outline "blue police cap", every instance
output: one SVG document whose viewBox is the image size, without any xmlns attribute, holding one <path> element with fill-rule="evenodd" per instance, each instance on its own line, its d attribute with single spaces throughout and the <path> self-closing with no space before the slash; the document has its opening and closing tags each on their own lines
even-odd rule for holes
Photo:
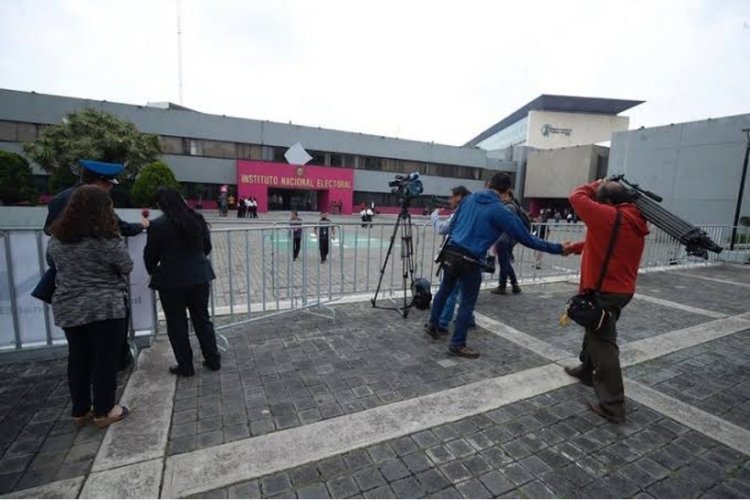
<svg viewBox="0 0 750 500">
<path fill-rule="evenodd" d="M 116 181 L 114 178 L 123 171 L 124 167 L 122 164 L 108 163 L 90 160 L 80 160 L 79 162 L 81 167 L 100 175 L 105 178 Z"/>
</svg>

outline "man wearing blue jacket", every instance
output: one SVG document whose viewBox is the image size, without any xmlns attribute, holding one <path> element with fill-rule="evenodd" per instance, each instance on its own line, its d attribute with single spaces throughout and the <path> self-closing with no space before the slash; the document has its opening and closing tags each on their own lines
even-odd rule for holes
<svg viewBox="0 0 750 500">
<path fill-rule="evenodd" d="M 439 339 L 438 330 L 439 318 L 448 296 L 458 283 L 462 294 L 455 325 L 454 334 L 450 342 L 449 354 L 469 358 L 477 358 L 480 353 L 466 346 L 466 340 L 469 321 L 473 314 L 481 282 L 481 263 L 485 257 L 490 246 L 499 239 L 502 234 L 507 232 L 513 239 L 530 248 L 554 254 L 569 254 L 569 249 L 558 243 L 550 243 L 531 235 L 526 229 L 520 219 L 502 205 L 501 195 L 511 188 L 511 179 L 506 173 L 497 173 L 491 179 L 486 190 L 472 194 L 464 199 L 455 214 L 450 234 L 450 241 L 442 253 L 441 263 L 445 276 L 434 299 L 431 311 L 430 321 L 425 327 L 426 333 L 435 339 Z"/>
</svg>

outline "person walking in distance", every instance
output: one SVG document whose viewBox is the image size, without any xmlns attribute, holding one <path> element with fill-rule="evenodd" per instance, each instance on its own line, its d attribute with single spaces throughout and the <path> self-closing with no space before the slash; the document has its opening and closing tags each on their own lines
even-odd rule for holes
<svg viewBox="0 0 750 500">
<path fill-rule="evenodd" d="M 448 244 L 443 247 L 439 260 L 446 274 L 434 299 L 429 322 L 425 327 L 425 332 L 435 339 L 439 338 L 437 327 L 446 299 L 455 286 L 460 286 L 461 298 L 454 333 L 449 346 L 449 354 L 470 358 L 477 358 L 480 353 L 466 346 L 467 332 L 477 299 L 482 278 L 480 265 L 485 257 L 490 246 L 506 231 L 521 243 L 535 249 L 561 255 L 568 249 L 557 243 L 549 243 L 533 236 L 528 232 L 519 218 L 514 216 L 506 209 L 502 207 L 501 197 L 511 186 L 511 177 L 504 173 L 496 173 L 489 182 L 487 190 L 472 194 L 463 199 L 455 215 Z"/>
<path fill-rule="evenodd" d="M 331 222 L 328 217 L 328 213 L 324 211 L 321 214 L 321 218 L 318 226 L 315 227 L 314 231 L 318 240 L 320 255 L 321 259 L 321 263 L 325 263 L 329 252 L 330 237 L 335 238 L 335 227 L 331 227 Z"/>
<path fill-rule="evenodd" d="M 156 193 L 156 204 L 165 214 L 151 222 L 144 252 L 145 267 L 151 276 L 150 286 L 158 291 L 166 319 L 168 336 L 177 364 L 169 368 L 170 373 L 187 377 L 194 376 L 193 355 L 189 340 L 186 309 L 190 312 L 190 316 L 204 360 L 202 364 L 211 370 L 219 370 L 221 365 L 214 328 L 208 310 L 210 283 L 216 277 L 208 257 L 212 248 L 209 228 L 202 215 L 188 207 L 179 192 L 172 188 L 160 187 Z"/>
<path fill-rule="evenodd" d="M 510 279 L 513 294 L 521 293 L 521 289 L 518 283 L 516 275 L 511 261 L 513 249 L 517 242 L 506 233 L 504 233 L 495 244 L 495 248 L 500 269 L 498 287 L 492 290 L 491 293 L 503 295 L 506 294 L 507 281 Z M 503 206 L 512 213 L 520 218 L 524 215 L 521 208 L 515 199 L 510 189 L 501 195 Z"/>
<path fill-rule="evenodd" d="M 292 210 L 290 219 L 289 224 L 291 229 L 293 242 L 293 260 L 296 261 L 299 255 L 301 246 L 302 230 L 302 223 L 303 223 L 296 210 Z"/>
<path fill-rule="evenodd" d="M 607 313 L 599 328 L 586 328 L 579 366 L 565 368 L 566 373 L 577 378 L 586 385 L 593 385 L 599 402 L 590 404 L 590 410 L 614 423 L 620 423 L 625 420 L 624 389 L 617 343 L 617 330 L 616 325 L 622 310 L 630 301 L 635 291 L 638 270 L 648 231 L 647 222 L 631 199 L 626 189 L 618 182 L 596 181 L 576 188 L 569 197 L 574 211 L 584 222 L 587 228 L 585 240 L 572 246 L 573 253 L 582 254 L 580 285 L 580 292 L 593 291 L 600 305 Z M 612 246 L 608 262 L 607 255 L 610 245 Z"/>
<path fill-rule="evenodd" d="M 104 188 L 93 185 L 83 185 L 73 192 L 62 213 L 48 228 L 51 235 L 46 254 L 47 262 L 56 268 L 56 288 L 52 297 L 52 307 L 55 324 L 63 328 L 68 344 L 68 382 L 72 403 L 72 415 L 78 428 L 92 419 L 98 427 L 105 427 L 128 416 L 128 408 L 115 403 L 117 361 L 122 333 L 127 327 L 127 277 L 134 266 L 124 241 L 121 237 L 109 194 Z"/>
</svg>

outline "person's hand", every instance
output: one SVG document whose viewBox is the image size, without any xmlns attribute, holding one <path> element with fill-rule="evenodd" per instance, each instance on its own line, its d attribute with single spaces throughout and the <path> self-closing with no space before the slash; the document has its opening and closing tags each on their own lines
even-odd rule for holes
<svg viewBox="0 0 750 500">
<path fill-rule="evenodd" d="M 569 241 L 566 241 L 562 243 L 563 248 L 563 252 L 562 254 L 563 256 L 567 256 L 574 252 L 573 243 Z"/>
<path fill-rule="evenodd" d="M 145 217 L 141 219 L 141 225 L 142 225 L 144 229 L 147 229 L 149 227 L 150 223 L 150 221 L 146 218 Z"/>
</svg>

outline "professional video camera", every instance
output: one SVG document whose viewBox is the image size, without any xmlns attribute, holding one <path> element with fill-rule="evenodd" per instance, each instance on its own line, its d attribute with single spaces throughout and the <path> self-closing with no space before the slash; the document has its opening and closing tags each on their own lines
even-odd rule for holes
<svg viewBox="0 0 750 500">
<path fill-rule="evenodd" d="M 419 177 L 419 173 L 415 172 L 408 175 L 396 175 L 394 180 L 388 183 L 392 193 L 402 199 L 409 199 L 420 195 L 423 191 L 423 185 Z"/>
<path fill-rule="evenodd" d="M 702 230 L 668 211 L 658 204 L 663 198 L 647 190 L 643 189 L 637 184 L 626 181 L 623 174 L 607 177 L 607 180 L 619 182 L 627 189 L 632 201 L 639 209 L 646 220 L 650 222 L 686 246 L 687 255 L 701 257 L 707 260 L 709 251 L 719 254 L 723 249 L 718 245 Z"/>
</svg>

